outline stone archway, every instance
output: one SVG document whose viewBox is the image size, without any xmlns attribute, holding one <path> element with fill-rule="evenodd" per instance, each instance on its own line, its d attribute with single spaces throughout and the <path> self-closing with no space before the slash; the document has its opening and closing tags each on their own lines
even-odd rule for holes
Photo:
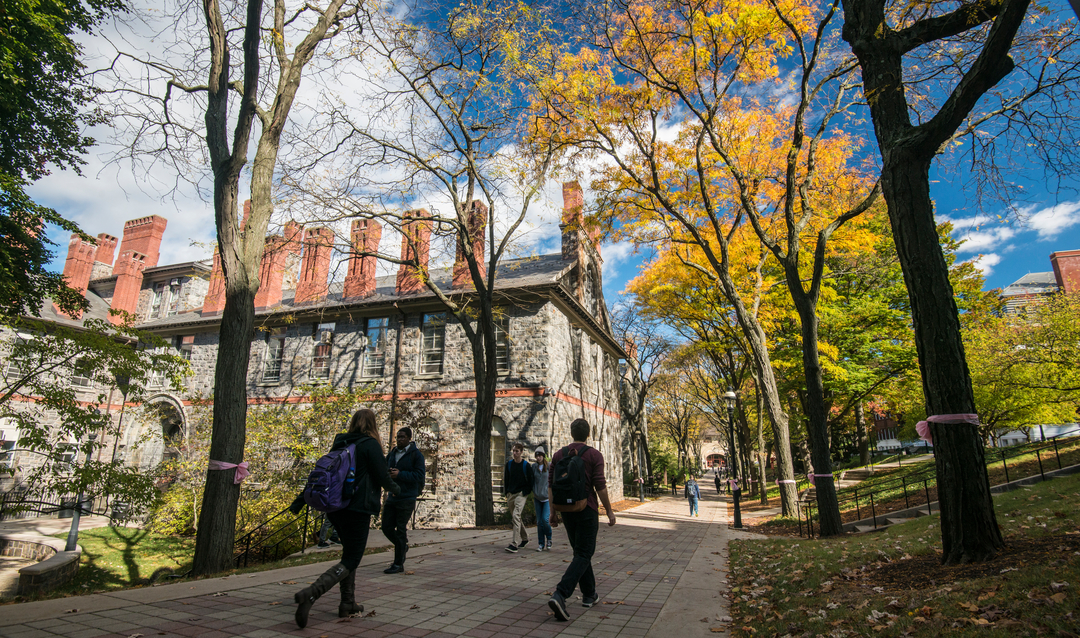
<svg viewBox="0 0 1080 638">
<path fill-rule="evenodd" d="M 124 437 L 128 464 L 142 471 L 151 470 L 163 461 L 178 458 L 179 448 L 186 436 L 186 423 L 185 414 L 180 404 L 169 396 L 160 395 L 151 398 L 144 404 L 143 417 L 140 424 L 129 431 L 128 435 Z"/>
</svg>

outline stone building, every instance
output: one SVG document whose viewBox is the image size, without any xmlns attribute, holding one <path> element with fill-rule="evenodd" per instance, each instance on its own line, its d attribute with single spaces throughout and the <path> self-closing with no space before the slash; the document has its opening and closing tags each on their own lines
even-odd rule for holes
<svg viewBox="0 0 1080 638">
<path fill-rule="evenodd" d="M 1080 290 L 1080 249 L 1052 252 L 1049 258 L 1053 271 L 1028 273 L 1002 290 L 1000 298 L 1005 301 L 1005 313 L 1013 317 L 1022 316 L 1028 308 L 1033 308 L 1045 302 L 1048 297 L 1059 292 L 1072 293 Z"/>
<path fill-rule="evenodd" d="M 403 266 L 395 275 L 376 277 L 375 257 L 351 255 L 345 280 L 329 280 L 334 234 L 325 228 L 303 228 L 291 222 L 280 236 L 268 237 L 256 303 L 257 337 L 251 348 L 247 391 L 250 404 L 305 403 L 304 386 L 323 383 L 339 387 L 367 386 L 384 397 L 429 402 L 431 418 L 426 421 L 430 479 L 417 519 L 435 525 L 470 524 L 474 521 L 472 455 L 475 394 L 469 345 L 462 330 L 413 270 Z M 622 499 L 622 425 L 619 413 L 619 361 L 626 356 L 612 334 L 602 290 L 601 258 L 595 238 L 582 230 L 582 192 L 576 182 L 565 185 L 561 253 L 501 261 L 497 266 L 496 288 L 499 312 L 498 380 L 491 462 L 497 485 L 511 444 L 520 440 L 530 450 L 541 444 L 548 452 L 570 441 L 569 423 L 577 417 L 587 418 L 593 426 L 592 444 L 605 455 L 611 499 Z M 168 441 L 184 434 L 193 396 L 212 391 L 224 290 L 219 261 L 157 266 L 157 255 L 166 220 L 156 216 L 127 222 L 117 261 L 110 269 L 115 238 L 101 237 L 95 252 L 73 239 L 65 274 L 92 299 L 92 313 L 113 307 L 137 314 L 139 327 L 164 337 L 193 364 L 185 397 L 161 387 L 146 400 L 156 406 L 153 419 L 130 415 L 114 448 L 129 463 L 147 470 L 169 453 Z M 459 262 L 453 268 L 431 269 L 430 277 L 444 292 L 470 294 Z M 352 224 L 352 244 L 372 253 L 382 241 L 379 223 L 363 219 Z M 432 227 L 422 210 L 405 231 L 419 242 L 403 242 L 402 258 L 412 257 L 413 246 L 426 253 Z M 158 447 L 134 445 L 160 430 Z M 414 255 L 425 265 L 427 254 Z"/>
</svg>

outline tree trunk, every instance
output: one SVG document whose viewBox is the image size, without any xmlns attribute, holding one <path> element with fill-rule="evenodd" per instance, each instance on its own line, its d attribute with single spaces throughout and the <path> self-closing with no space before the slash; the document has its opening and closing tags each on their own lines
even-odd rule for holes
<svg viewBox="0 0 1080 638">
<path fill-rule="evenodd" d="M 490 299 L 481 299 L 483 308 L 477 321 L 478 332 L 473 335 L 472 349 L 476 387 L 476 409 L 474 419 L 474 452 L 473 456 L 475 525 L 491 525 L 495 523 L 493 493 L 491 475 L 491 436 L 495 405 L 497 379 L 495 357 L 494 328 Z"/>
<path fill-rule="evenodd" d="M 975 413 L 974 399 L 961 334 L 958 313 L 946 263 L 940 247 L 929 191 L 929 160 L 921 162 L 897 151 L 887 156 L 883 170 L 883 185 L 896 245 L 911 303 L 915 334 L 928 415 L 941 415 Z M 955 564 L 986 560 L 994 556 L 1004 543 L 996 520 L 983 453 L 983 443 L 976 426 L 950 424 L 936 427 L 949 435 L 934 439 L 942 521 L 943 564 Z"/>
<path fill-rule="evenodd" d="M 254 292 L 248 287 L 229 282 L 227 277 L 226 299 L 221 322 L 218 351 L 227 355 L 217 357 L 214 392 L 213 421 L 209 459 L 237 464 L 242 461 L 246 438 L 247 378 L 250 346 L 254 327 Z M 208 471 L 200 514 L 192 572 L 195 576 L 222 572 L 232 567 L 237 506 L 240 494 L 240 485 L 234 483 L 235 470 Z"/>
<path fill-rule="evenodd" d="M 819 511 L 821 537 L 842 534 L 842 524 L 832 472 L 826 408 L 818 345 L 818 322 L 813 301 L 800 291 L 792 290 L 792 296 L 800 317 L 803 363 L 806 387 L 806 404 L 808 437 L 810 442 L 810 453 L 813 466 L 815 493 Z M 792 274 L 788 272 L 788 281 L 792 281 Z M 802 286 L 797 278 L 793 283 Z"/>
<path fill-rule="evenodd" d="M 863 406 L 861 401 L 855 405 L 856 427 L 860 464 L 864 466 L 870 464 L 869 441 L 869 435 L 866 424 Z"/>
</svg>

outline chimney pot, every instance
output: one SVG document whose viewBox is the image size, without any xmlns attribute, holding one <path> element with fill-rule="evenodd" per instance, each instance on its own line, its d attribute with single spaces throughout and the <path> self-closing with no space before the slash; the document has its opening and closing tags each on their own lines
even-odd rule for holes
<svg viewBox="0 0 1080 638">
<path fill-rule="evenodd" d="M 344 286 L 343 297 L 347 298 L 372 296 L 375 291 L 377 258 L 374 254 L 378 252 L 382 233 L 382 226 L 375 220 L 354 220 L 351 229 L 351 252 L 348 263 L 348 271 Z"/>
<path fill-rule="evenodd" d="M 452 289 L 473 288 L 473 283 L 465 251 L 465 246 L 471 244 L 473 254 L 478 266 L 481 277 L 486 275 L 485 248 L 486 244 L 485 237 L 488 208 L 481 200 L 474 200 L 469 208 L 466 228 L 462 229 L 457 233 L 456 256 L 453 268 L 452 279 Z"/>
<path fill-rule="evenodd" d="M 294 303 L 305 303 L 320 300 L 328 295 L 328 284 L 329 270 L 334 237 L 333 230 L 326 228 L 306 229 L 304 236 L 304 242 L 301 263 L 300 280 L 297 285 L 295 294 Z"/>
<path fill-rule="evenodd" d="M 69 287 L 77 290 L 84 295 L 88 287 L 93 267 L 95 248 L 94 244 L 84 240 L 79 234 L 73 233 L 70 238 L 68 250 L 63 275 Z M 81 319 L 81 313 L 79 313 L 71 319 Z"/>
<path fill-rule="evenodd" d="M 131 250 L 122 251 L 114 269 L 117 279 L 111 303 L 111 308 L 133 314 L 137 313 L 139 296 L 142 287 L 143 271 L 146 267 L 146 255 Z M 122 317 L 110 315 L 109 320 L 116 325 L 122 323 Z"/>
<path fill-rule="evenodd" d="M 154 268 L 158 263 L 160 246 L 167 223 L 166 219 L 157 215 L 149 216 L 129 221 L 125 223 L 119 250 L 121 255 L 127 251 L 137 252 L 145 256 L 145 268 Z M 117 274 L 115 267 L 112 274 Z"/>
<path fill-rule="evenodd" d="M 416 261 L 417 267 L 402 264 L 397 274 L 396 289 L 396 295 L 413 294 L 417 293 L 425 288 L 424 278 L 428 275 L 428 268 L 432 223 L 429 212 L 425 209 L 406 211 L 403 216 L 407 220 L 403 226 L 401 256 L 401 261 Z"/>
<path fill-rule="evenodd" d="M 1051 254 L 1050 259 L 1057 283 L 1061 290 L 1067 293 L 1080 291 L 1080 250 L 1070 250 L 1068 251 L 1058 251 Z"/>
</svg>

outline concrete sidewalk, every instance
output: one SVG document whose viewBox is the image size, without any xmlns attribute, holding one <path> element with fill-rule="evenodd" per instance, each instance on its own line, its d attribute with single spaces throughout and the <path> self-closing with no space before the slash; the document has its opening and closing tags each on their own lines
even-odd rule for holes
<svg viewBox="0 0 1080 638">
<path fill-rule="evenodd" d="M 410 551 L 406 574 L 382 575 L 385 562 L 379 555 L 365 559 L 357 573 L 357 600 L 365 605 L 365 617 L 338 619 L 336 589 L 315 604 L 308 627 L 301 631 L 294 625 L 292 595 L 333 563 L 307 565 L 271 571 L 40 602 L 0 606 L 0 637 L 23 638 L 62 636 L 73 638 L 108 638 L 197 636 L 201 638 L 303 636 L 334 638 L 341 636 L 559 636 L 635 637 L 676 635 L 681 638 L 727 634 L 727 543 L 730 538 L 749 535 L 729 530 L 727 507 L 713 495 L 702 502 L 701 517 L 690 519 L 684 499 L 666 497 L 619 514 L 615 528 L 601 524 L 594 564 L 601 604 L 584 610 L 577 595 L 568 601 L 572 621 L 556 622 L 545 604 L 572 554 L 561 528 L 554 531 L 555 549 L 536 553 L 535 546 L 510 555 L 503 548 L 510 537 L 508 531 L 472 531 L 468 538 L 454 533 Z"/>
</svg>

